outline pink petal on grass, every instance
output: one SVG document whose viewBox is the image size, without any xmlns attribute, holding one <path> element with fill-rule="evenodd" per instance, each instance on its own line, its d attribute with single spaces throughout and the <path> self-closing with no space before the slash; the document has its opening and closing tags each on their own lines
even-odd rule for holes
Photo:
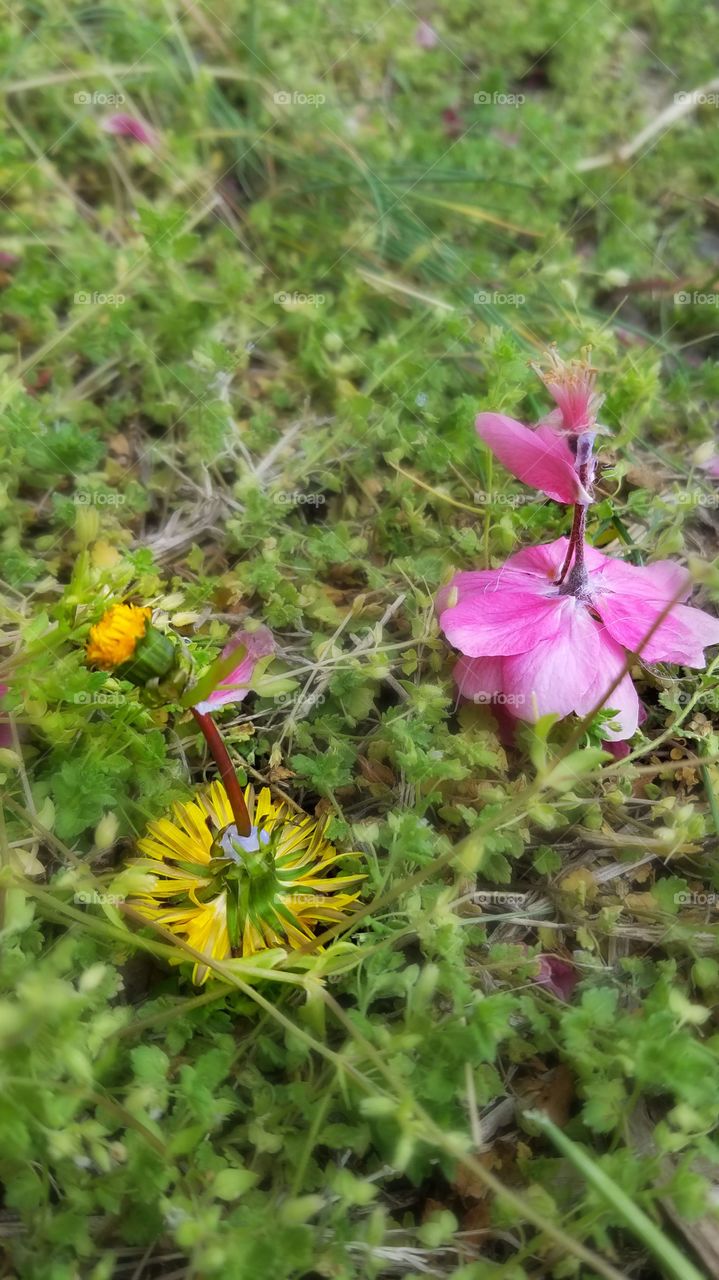
<svg viewBox="0 0 719 1280">
<path fill-rule="evenodd" d="M 534 636 L 530 635 L 531 648 L 506 658 L 504 664 L 505 689 L 508 709 L 520 719 L 531 722 L 551 713 L 563 717 L 573 712 L 581 715 L 592 707 L 586 696 L 596 676 L 600 655 L 600 630 L 583 605 L 573 597 L 564 597 L 559 618 L 560 625 L 555 635 L 536 642 Z"/>
<path fill-rule="evenodd" d="M 415 30 L 415 40 L 418 46 L 426 50 L 434 49 L 439 44 L 439 38 L 437 33 L 430 23 L 425 20 L 420 20 Z"/>
<path fill-rule="evenodd" d="M 102 130 L 110 134 L 129 137 L 152 148 L 157 144 L 157 135 L 151 127 L 139 118 L 123 113 L 117 113 L 104 118 L 101 123 Z"/>
<path fill-rule="evenodd" d="M 579 979 L 579 975 L 574 967 L 559 957 L 547 952 L 536 957 L 539 966 L 537 974 L 534 979 L 536 985 L 545 987 L 561 1000 L 568 1002 L 571 998 Z"/>
<path fill-rule="evenodd" d="M 575 467 L 574 457 L 565 439 L 545 425 L 533 430 L 505 415 L 494 413 L 481 413 L 476 417 L 475 426 L 480 437 L 509 471 L 521 481 L 534 487 L 559 502 L 572 504 L 578 501 L 589 501 L 589 496 L 581 485 Z"/>
<path fill-rule="evenodd" d="M 228 703 L 238 703 L 244 699 L 250 690 L 249 685 L 258 660 L 275 652 L 276 643 L 268 627 L 261 627 L 252 632 L 246 631 L 240 632 L 231 639 L 222 651 L 221 657 L 229 657 L 234 650 L 241 646 L 245 649 L 245 653 L 238 665 L 226 676 L 205 700 L 197 704 L 195 709 L 202 714 L 212 713 Z"/>
<path fill-rule="evenodd" d="M 526 590 L 511 589 L 501 592 L 488 591 L 473 593 L 461 601 L 456 607 L 445 610 L 440 617 L 440 625 L 450 643 L 468 657 L 482 657 L 499 654 L 521 654 L 543 641 L 552 641 L 560 628 L 563 614 L 569 598 L 564 599 L 543 597 Z"/>
</svg>

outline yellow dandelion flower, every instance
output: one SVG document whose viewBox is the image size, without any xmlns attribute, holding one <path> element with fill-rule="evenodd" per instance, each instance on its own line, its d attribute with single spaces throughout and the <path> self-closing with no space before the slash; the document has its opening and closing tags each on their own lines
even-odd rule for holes
<svg viewBox="0 0 719 1280">
<path fill-rule="evenodd" d="M 154 877 L 150 888 L 133 901 L 140 913 L 185 939 L 194 948 L 215 961 L 235 956 L 250 956 L 269 947 L 299 948 L 312 939 L 314 925 L 340 922 L 359 894 L 346 892 L 365 876 L 328 874 L 342 857 L 325 838 L 326 824 L 291 812 L 285 804 L 275 804 L 267 787 L 256 796 L 251 785 L 244 793 L 252 827 L 249 836 L 239 836 L 225 787 L 217 781 L 191 801 L 174 806 L 173 816 L 152 822 L 137 847 L 145 857 L 134 864 Z M 205 983 L 211 971 L 208 965 L 197 962 L 192 975 L 197 984 Z"/>
<path fill-rule="evenodd" d="M 107 610 L 99 622 L 91 627 L 86 651 L 88 660 L 93 665 L 103 670 L 111 670 L 123 664 L 134 655 L 138 640 L 145 635 L 151 614 L 150 608 L 123 604 L 116 604 Z"/>
</svg>

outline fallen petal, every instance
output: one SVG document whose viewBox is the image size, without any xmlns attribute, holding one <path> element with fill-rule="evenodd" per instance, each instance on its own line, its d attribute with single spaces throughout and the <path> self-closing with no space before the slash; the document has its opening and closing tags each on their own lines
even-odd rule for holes
<svg viewBox="0 0 719 1280">
<path fill-rule="evenodd" d="M 106 116 L 101 122 L 101 126 L 104 131 L 113 135 L 129 137 L 152 148 L 157 144 L 157 135 L 151 127 L 139 118 L 121 113 Z"/>
</svg>

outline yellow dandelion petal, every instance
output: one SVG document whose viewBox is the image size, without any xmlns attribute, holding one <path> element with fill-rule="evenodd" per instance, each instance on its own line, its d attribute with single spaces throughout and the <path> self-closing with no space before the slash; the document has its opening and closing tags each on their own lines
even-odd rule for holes
<svg viewBox="0 0 719 1280">
<path fill-rule="evenodd" d="M 201 795 L 199 801 L 207 818 L 209 818 L 213 825 L 222 828 L 231 824 L 235 818 L 224 786 L 220 783 L 214 781 L 210 786 L 208 792 Z M 247 791 L 244 798 L 247 804 Z"/>
<path fill-rule="evenodd" d="M 255 805 L 252 820 L 254 825 L 270 830 L 282 817 L 283 805 L 278 808 L 274 806 L 269 788 L 262 788 L 255 800 Z"/>
</svg>

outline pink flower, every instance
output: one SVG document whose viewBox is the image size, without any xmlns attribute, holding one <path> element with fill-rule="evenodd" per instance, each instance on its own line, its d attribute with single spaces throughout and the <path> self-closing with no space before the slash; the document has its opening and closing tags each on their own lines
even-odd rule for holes
<svg viewBox="0 0 719 1280">
<path fill-rule="evenodd" d="M 195 710 L 201 714 L 209 714 L 230 703 L 239 703 L 245 698 L 250 690 L 250 682 L 255 668 L 260 659 L 269 656 L 276 651 L 276 643 L 269 629 L 263 626 L 254 631 L 242 631 L 235 635 L 222 650 L 220 660 L 227 658 L 239 647 L 244 647 L 244 655 L 238 665 L 220 680 L 216 687 L 206 698 L 195 705 Z"/>
<path fill-rule="evenodd" d="M 154 130 L 146 123 L 139 118 L 121 113 L 106 116 L 101 123 L 102 129 L 108 133 L 119 136 L 129 137 L 150 147 L 157 146 L 157 136 Z"/>
<path fill-rule="evenodd" d="M 719 479 L 719 455 L 715 455 L 706 462 L 702 464 L 702 469 L 706 471 L 712 478 Z"/>
<path fill-rule="evenodd" d="M 564 503 L 589 503 L 593 464 L 588 467 L 585 487 L 577 472 L 578 437 L 589 435 L 591 440 L 597 427 L 596 414 L 603 400 L 594 392 L 595 372 L 585 360 L 564 363 L 553 349 L 548 353 L 549 368 L 543 371 L 538 365 L 533 365 L 558 406 L 533 429 L 508 416 L 496 413 L 479 413 L 475 423 L 478 434 L 507 469 L 520 480 L 537 488 L 554 500 Z"/>
<path fill-rule="evenodd" d="M 439 42 L 439 38 L 437 33 L 433 27 L 425 20 L 420 20 L 415 31 L 415 41 L 422 49 L 429 50 L 436 48 Z"/>
<path fill-rule="evenodd" d="M 450 643 L 463 654 L 453 671 L 461 696 L 481 702 L 496 702 L 517 719 L 533 722 L 546 714 L 583 716 L 600 707 L 610 707 L 618 713 L 603 733 L 609 739 L 626 739 L 636 731 L 640 712 L 639 699 L 626 667 L 627 653 L 640 653 L 646 662 L 672 662 L 700 668 L 705 666 L 704 647 L 719 643 L 719 618 L 676 602 L 647 641 L 647 634 L 671 600 L 687 600 L 691 587 L 689 573 L 671 561 L 660 561 L 641 568 L 608 557 L 588 545 L 584 549 L 582 573 L 556 583 L 569 546 L 566 537 L 552 543 L 525 549 L 510 557 L 501 569 L 459 573 L 439 594 L 440 625 Z"/>
</svg>

